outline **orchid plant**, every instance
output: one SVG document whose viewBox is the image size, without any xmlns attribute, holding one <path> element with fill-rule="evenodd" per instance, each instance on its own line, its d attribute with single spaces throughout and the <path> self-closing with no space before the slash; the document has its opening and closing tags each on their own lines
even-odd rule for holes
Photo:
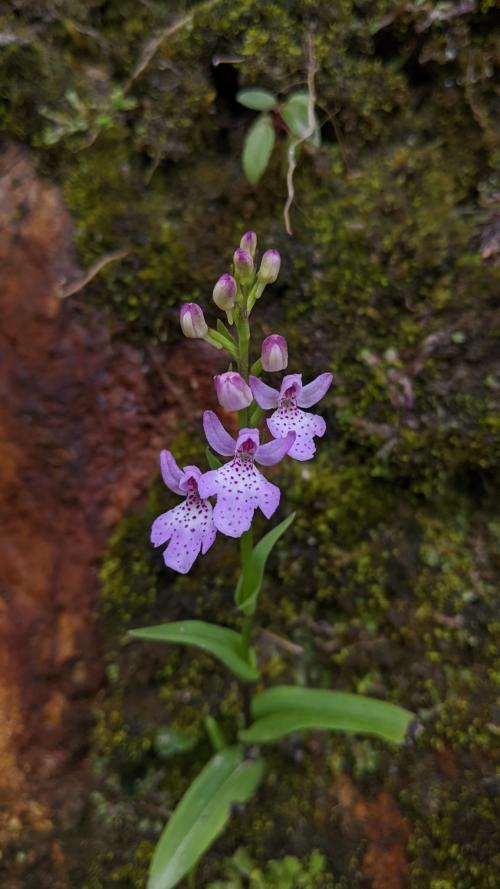
<svg viewBox="0 0 500 889">
<path fill-rule="evenodd" d="M 266 250 L 256 271 L 257 236 L 247 231 L 234 255 L 232 273 L 222 275 L 214 286 L 213 302 L 226 316 L 228 326 L 219 319 L 216 329 L 208 328 L 201 306 L 187 302 L 180 310 L 181 329 L 186 337 L 204 340 L 228 353 L 229 370 L 214 377 L 215 395 L 223 410 L 238 413 L 238 435 L 229 434 L 213 410 L 205 410 L 203 421 L 208 469 L 190 465 L 180 468 L 170 450 L 160 454 L 160 469 L 165 485 L 184 500 L 155 519 L 151 532 L 152 545 L 165 547 L 163 555 L 166 567 L 184 575 L 214 544 L 218 534 L 240 540 L 241 569 L 234 596 L 236 607 L 242 615 L 241 631 L 202 621 L 188 620 L 130 631 L 135 638 L 199 647 L 222 663 L 242 683 L 258 686 L 247 713 L 242 712 L 231 743 L 227 742 L 214 718 L 206 718 L 206 730 L 215 753 L 182 798 L 165 827 L 152 858 L 148 889 L 171 889 L 186 877 L 194 884 L 194 869 L 199 859 L 220 834 L 238 803 L 246 803 L 256 792 L 265 772 L 262 747 L 296 731 L 323 730 L 367 733 L 397 744 L 404 740 L 412 715 L 409 711 L 379 700 L 339 691 L 288 686 L 264 689 L 254 643 L 256 612 L 267 560 L 275 544 L 293 521 L 292 513 L 255 542 L 251 523 L 258 508 L 269 521 L 280 504 L 280 488 L 260 471 L 287 459 L 306 461 L 314 457 L 317 439 L 326 435 L 325 419 L 307 410 L 320 401 L 332 384 L 332 373 L 325 372 L 303 386 L 301 373 L 285 374 L 278 388 L 264 382 L 261 375 L 282 373 L 288 366 L 287 342 L 279 333 L 263 340 L 259 356 L 252 363 L 250 318 L 255 305 L 278 276 L 281 260 L 277 250 Z"/>
</svg>

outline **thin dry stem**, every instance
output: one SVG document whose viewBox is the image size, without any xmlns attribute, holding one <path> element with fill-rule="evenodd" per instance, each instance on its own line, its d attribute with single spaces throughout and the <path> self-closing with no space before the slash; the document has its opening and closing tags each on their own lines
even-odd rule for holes
<svg viewBox="0 0 500 889">
<path fill-rule="evenodd" d="M 65 286 L 62 286 L 58 294 L 61 299 L 66 298 L 80 291 L 106 266 L 110 263 L 117 261 L 127 256 L 129 251 L 125 249 L 120 249 L 106 254 L 93 263 L 83 276 Z"/>
<path fill-rule="evenodd" d="M 207 2 L 203 3 L 165 28 L 156 36 L 150 39 L 145 45 L 129 79 L 124 86 L 123 93 L 127 92 L 148 66 L 164 42 L 170 37 L 190 23 L 193 20 L 197 13 L 207 11 L 221 1 L 219 0 L 207 0 Z"/>
<path fill-rule="evenodd" d="M 308 57 L 307 74 L 308 100 L 308 122 L 307 129 L 301 138 L 292 141 L 288 150 L 287 189 L 287 198 L 283 212 L 285 228 L 288 235 L 292 237 L 293 233 L 290 218 L 290 212 L 295 196 L 294 181 L 294 175 L 297 163 L 296 158 L 296 148 L 313 135 L 316 126 L 315 117 L 315 107 L 316 101 L 315 82 L 316 66 L 313 39 L 310 33 L 307 40 Z"/>
</svg>

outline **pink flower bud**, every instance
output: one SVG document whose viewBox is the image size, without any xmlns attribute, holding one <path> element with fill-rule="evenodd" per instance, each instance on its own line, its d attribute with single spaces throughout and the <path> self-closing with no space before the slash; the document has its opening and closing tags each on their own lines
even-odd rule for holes
<svg viewBox="0 0 500 889">
<path fill-rule="evenodd" d="M 238 411 L 247 407 L 252 403 L 253 399 L 252 391 L 240 374 L 236 372 L 228 372 L 214 377 L 214 381 L 217 397 L 220 404 L 225 410 L 232 411 Z"/>
<path fill-rule="evenodd" d="M 197 303 L 186 303 L 181 307 L 180 316 L 180 322 L 182 331 L 185 336 L 189 338 L 202 338 L 208 333 L 208 327 L 206 323 L 202 309 Z"/>
<path fill-rule="evenodd" d="M 252 281 L 254 273 L 254 265 L 252 256 L 248 251 L 238 248 L 234 253 L 233 257 L 235 274 L 238 279 L 243 283 L 249 283 Z"/>
<path fill-rule="evenodd" d="M 247 231 L 242 237 L 240 243 L 240 248 L 248 252 L 252 257 L 256 257 L 255 256 L 257 245 L 257 237 L 256 233 L 252 231 Z"/>
<path fill-rule="evenodd" d="M 258 278 L 260 282 L 267 284 L 275 282 L 279 273 L 281 262 L 279 251 L 272 249 L 267 251 L 263 254 L 260 267 L 258 273 Z"/>
<path fill-rule="evenodd" d="M 288 352 L 286 339 L 282 336 L 277 334 L 269 335 L 263 342 L 261 355 L 262 357 L 262 364 L 265 371 L 274 372 L 285 370 L 288 364 Z"/>
<path fill-rule="evenodd" d="M 224 274 L 217 281 L 213 291 L 213 299 L 216 305 L 222 310 L 227 311 L 234 307 L 237 290 L 237 285 L 235 280 L 230 274 Z"/>
</svg>

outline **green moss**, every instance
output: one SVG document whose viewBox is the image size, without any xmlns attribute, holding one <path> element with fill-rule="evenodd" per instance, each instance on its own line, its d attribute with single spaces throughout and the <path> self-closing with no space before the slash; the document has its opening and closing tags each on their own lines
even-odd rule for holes
<svg viewBox="0 0 500 889">
<path fill-rule="evenodd" d="M 413 812 L 414 831 L 410 840 L 411 872 L 412 885 L 419 889 L 430 885 L 435 889 L 451 886 L 455 889 L 467 889 L 472 886 L 482 889 L 494 889 L 500 864 L 498 822 L 498 807 L 486 788 L 480 796 L 475 788 L 465 787 L 451 791 L 446 785 L 441 784 L 433 788 L 433 815 L 424 822 L 422 809 Z"/>
</svg>

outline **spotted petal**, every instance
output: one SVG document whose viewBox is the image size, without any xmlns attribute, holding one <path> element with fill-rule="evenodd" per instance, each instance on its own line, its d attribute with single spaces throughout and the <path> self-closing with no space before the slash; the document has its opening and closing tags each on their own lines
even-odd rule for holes
<svg viewBox="0 0 500 889">
<path fill-rule="evenodd" d="M 302 388 L 297 397 L 297 402 L 298 406 L 305 408 L 309 407 L 315 404 L 324 397 L 332 382 L 334 376 L 330 373 L 322 373 L 314 380 Z"/>
<path fill-rule="evenodd" d="M 304 461 L 312 458 L 316 450 L 314 439 L 315 435 L 320 437 L 325 434 L 326 426 L 324 419 L 320 416 L 308 413 L 297 408 L 291 408 L 281 407 L 271 415 L 267 422 L 268 427 L 272 435 L 276 438 L 285 438 L 293 430 L 296 434 L 295 439 L 288 451 L 288 455 L 297 460 Z"/>
</svg>

